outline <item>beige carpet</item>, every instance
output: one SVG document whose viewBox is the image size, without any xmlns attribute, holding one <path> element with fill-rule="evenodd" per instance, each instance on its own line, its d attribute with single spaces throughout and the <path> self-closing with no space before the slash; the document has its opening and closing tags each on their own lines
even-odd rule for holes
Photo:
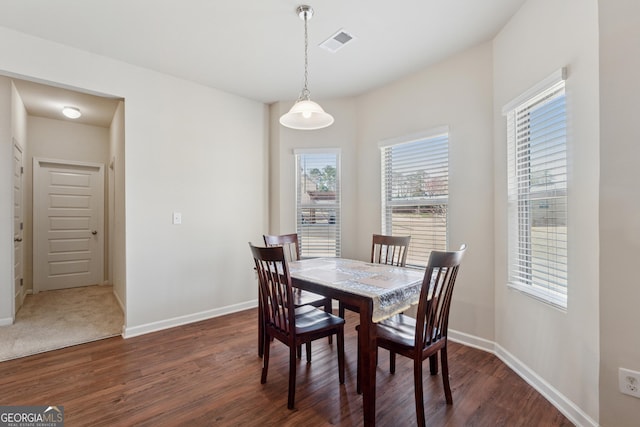
<svg viewBox="0 0 640 427">
<path fill-rule="evenodd" d="M 48 291 L 26 296 L 23 306 L 17 314 L 15 324 L 8 326 L 0 326 L 0 361 L 12 359 L 105 338 L 121 334 L 124 321 L 122 311 L 113 293 L 113 287 L 105 285 Z"/>
</svg>

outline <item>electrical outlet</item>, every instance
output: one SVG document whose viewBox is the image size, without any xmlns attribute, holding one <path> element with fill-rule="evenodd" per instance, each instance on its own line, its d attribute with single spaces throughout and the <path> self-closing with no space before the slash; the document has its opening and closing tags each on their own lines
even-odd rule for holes
<svg viewBox="0 0 640 427">
<path fill-rule="evenodd" d="M 635 397 L 640 398 L 640 372 L 634 371 L 627 369 L 623 368 L 619 368 L 619 388 L 622 393 L 630 395 Z"/>
</svg>

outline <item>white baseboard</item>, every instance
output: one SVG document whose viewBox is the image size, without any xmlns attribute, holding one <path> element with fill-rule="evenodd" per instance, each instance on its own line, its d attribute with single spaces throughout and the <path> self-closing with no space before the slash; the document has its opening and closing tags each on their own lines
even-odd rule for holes
<svg viewBox="0 0 640 427">
<path fill-rule="evenodd" d="M 13 325 L 14 321 L 14 317 L 9 317 L 7 318 L 0 318 L 0 326 L 8 326 Z M 24 290 L 21 294 L 20 296 L 21 300 L 21 304 L 23 304 L 27 294 L 32 294 L 32 290 Z"/>
<path fill-rule="evenodd" d="M 258 304 L 257 299 L 255 300 L 219 308 L 163 320 L 133 327 L 123 327 L 123 338 L 129 338 L 170 328 L 213 318 L 257 307 Z"/>
<path fill-rule="evenodd" d="M 490 353 L 495 354 L 495 342 L 481 338 L 461 332 L 449 329 L 448 332 L 448 337 L 451 341 L 466 345 L 467 346 L 479 349 Z"/>
<path fill-rule="evenodd" d="M 449 340 L 492 353 L 497 357 L 545 398 L 576 426 L 595 427 L 600 425 L 595 421 L 573 402 L 561 393 L 544 379 L 537 374 L 521 361 L 498 344 L 491 341 L 454 330 L 449 330 Z"/>
</svg>

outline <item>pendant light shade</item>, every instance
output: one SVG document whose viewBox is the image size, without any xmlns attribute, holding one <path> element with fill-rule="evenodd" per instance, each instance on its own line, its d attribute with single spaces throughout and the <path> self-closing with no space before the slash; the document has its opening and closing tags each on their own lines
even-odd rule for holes
<svg viewBox="0 0 640 427">
<path fill-rule="evenodd" d="M 334 118 L 330 114 L 326 113 L 320 105 L 310 100 L 300 100 L 293 105 L 289 112 L 280 117 L 280 122 L 282 125 L 293 129 L 306 130 L 312 130 L 319 129 L 330 126 L 334 122 Z"/>
<path fill-rule="evenodd" d="M 304 86 L 298 99 L 289 112 L 281 116 L 280 121 L 281 125 L 294 129 L 303 130 L 312 130 L 319 129 L 330 126 L 334 121 L 334 117 L 325 112 L 321 106 L 310 99 L 310 93 L 308 89 L 308 43 L 307 22 L 313 15 L 313 10 L 310 6 L 302 5 L 295 9 L 300 18 L 304 20 L 305 39 L 304 42 L 304 53 L 305 61 Z"/>
</svg>

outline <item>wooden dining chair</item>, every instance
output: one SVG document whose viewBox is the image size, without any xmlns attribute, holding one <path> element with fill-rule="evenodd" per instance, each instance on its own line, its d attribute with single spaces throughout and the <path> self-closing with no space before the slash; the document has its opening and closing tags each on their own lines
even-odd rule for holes
<svg viewBox="0 0 640 427">
<path fill-rule="evenodd" d="M 394 375 L 396 353 L 414 360 L 414 377 L 415 399 L 418 426 L 425 426 L 422 365 L 424 360 L 429 358 L 431 375 L 437 375 L 438 351 L 440 354 L 443 382 L 446 404 L 452 404 L 452 397 L 449 380 L 447 352 L 448 319 L 454 285 L 466 245 L 462 245 L 458 251 L 446 252 L 433 251 L 430 256 L 423 280 L 416 318 L 401 314 L 392 317 L 377 324 L 375 331 L 376 346 L 390 350 L 390 372 Z M 360 356 L 358 356 L 357 390 L 360 394 Z"/>
<path fill-rule="evenodd" d="M 295 298 L 287 261 L 282 247 L 256 247 L 250 244 L 259 282 L 261 303 L 264 320 L 265 342 L 261 380 L 262 384 L 266 383 L 269 363 L 270 346 L 272 339 L 278 340 L 289 347 L 289 374 L 288 409 L 294 409 L 296 377 L 296 349 L 303 344 L 309 344 L 314 340 L 333 335 L 337 335 L 338 369 L 340 384 L 344 384 L 345 361 L 344 350 L 344 319 L 333 315 L 310 305 L 296 307 L 293 302 Z"/>
<path fill-rule="evenodd" d="M 395 236 L 374 234 L 372 240 L 371 255 L 370 262 L 404 267 L 406 263 L 407 254 L 411 236 Z M 339 302 L 339 316 L 345 318 L 345 309 L 355 312 L 359 312 L 358 307 Z"/>
<path fill-rule="evenodd" d="M 284 251 L 285 257 L 289 262 L 301 259 L 298 236 L 295 232 L 291 234 L 277 235 L 263 235 L 264 242 L 267 247 L 282 246 Z M 323 307 L 326 313 L 332 313 L 332 299 L 315 293 L 294 288 L 294 306 L 299 307 L 305 305 L 310 305 L 316 307 Z M 263 355 L 264 338 L 259 338 L 259 356 Z M 311 361 L 311 352 L 307 350 L 307 361 Z M 261 329 L 259 326 L 259 331 L 260 337 L 264 337 L 264 334 L 261 334 Z M 329 343 L 332 344 L 332 336 L 329 336 Z M 301 357 L 300 350 L 298 356 Z"/>
</svg>

